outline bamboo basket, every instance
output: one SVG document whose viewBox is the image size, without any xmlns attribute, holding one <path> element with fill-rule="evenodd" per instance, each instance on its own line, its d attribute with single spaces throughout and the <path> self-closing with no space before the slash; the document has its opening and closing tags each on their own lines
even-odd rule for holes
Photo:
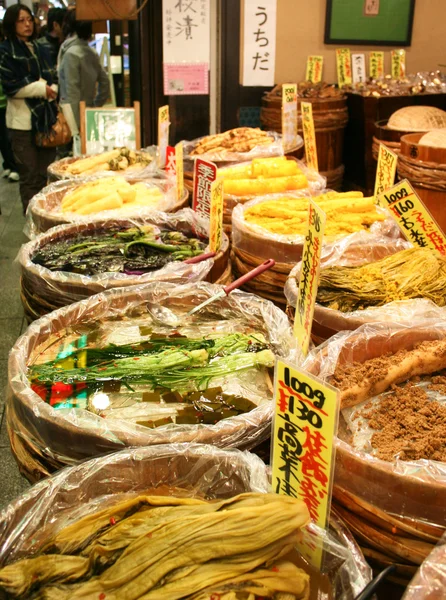
<svg viewBox="0 0 446 600">
<path fill-rule="evenodd" d="M 248 413 L 225 419 L 215 425 L 162 427 L 151 429 L 111 419 L 106 422 L 82 410 L 71 418 L 54 409 L 33 392 L 26 376 L 26 366 L 34 355 L 35 348 L 50 337 L 67 327 L 73 329 L 121 314 L 128 315 L 136 311 L 145 312 L 148 303 L 183 312 L 201 303 L 222 288 L 202 282 L 183 286 L 161 282 L 146 285 L 110 290 L 46 315 L 31 325 L 10 354 L 7 422 L 16 458 L 30 455 L 32 460 L 21 465 L 25 474 L 41 465 L 46 472 L 52 472 L 68 464 L 73 464 L 81 460 L 121 449 L 126 446 L 142 446 L 181 442 L 211 443 L 216 446 L 249 448 L 258 444 L 269 435 L 272 411 L 271 402 L 265 402 Z M 277 354 L 287 356 L 292 342 L 287 318 L 284 313 L 261 299 L 238 292 L 211 304 L 210 314 L 218 317 L 249 319 L 250 324 L 270 338 Z"/>
<path fill-rule="evenodd" d="M 356 539 L 378 566 L 383 567 L 389 561 L 403 565 L 398 574 L 402 581 L 407 581 L 413 573 L 413 568 L 421 564 L 445 530 L 446 520 L 446 481 L 444 477 L 434 475 L 434 466 L 427 468 L 423 471 L 410 466 L 407 470 L 359 451 L 353 450 L 348 441 L 349 435 L 341 412 L 337 440 L 334 485 L 335 510 L 347 523 Z M 404 349 L 411 349 L 420 342 L 446 338 L 446 330 L 429 327 L 403 328 L 383 324 L 382 328 L 357 334 L 328 344 L 309 358 L 304 367 L 313 375 L 318 375 L 323 363 L 330 355 L 332 345 L 341 345 L 337 364 L 360 362 Z"/>
<path fill-rule="evenodd" d="M 298 110 L 302 101 L 312 103 L 318 162 L 320 174 L 327 178 L 327 187 L 337 190 L 341 189 L 344 170 L 342 162 L 344 134 L 344 130 L 348 121 L 348 113 L 346 96 L 339 98 L 298 98 Z M 282 124 L 282 95 L 278 95 L 275 87 L 271 92 L 266 93 L 262 99 L 261 118 L 262 126 L 270 130 L 281 132 Z M 298 131 L 302 135 L 302 121 L 299 113 L 298 124 Z"/>
<path fill-rule="evenodd" d="M 57 188 L 48 191 L 46 187 L 31 201 L 29 209 L 31 216 L 31 220 L 37 232 L 42 233 L 47 231 L 53 227 L 66 224 L 75 223 L 74 218 L 65 214 L 60 211 L 60 205 L 65 195 L 70 191 L 83 184 L 85 182 L 79 180 L 72 180 L 62 181 L 54 187 Z M 189 193 L 186 188 L 183 194 L 183 198 L 164 211 L 166 212 L 175 212 L 189 206 Z M 135 208 L 135 215 L 142 214 L 149 214 L 150 210 L 139 207 L 139 211 Z M 90 216 L 94 219 L 94 214 Z M 132 182 L 136 183 L 136 180 Z M 150 181 L 155 182 L 155 180 Z"/>
<path fill-rule="evenodd" d="M 143 284 L 145 277 L 138 275 L 130 275 L 117 278 L 115 274 L 101 276 L 99 282 L 97 277 L 80 276 L 67 272 L 50 270 L 34 264 L 31 260 L 36 251 L 49 243 L 69 238 L 81 233 L 93 234 L 98 231 L 117 226 L 124 228 L 137 225 L 142 226 L 150 224 L 157 225 L 157 217 L 149 217 L 135 220 L 119 219 L 110 219 L 62 226 L 40 235 L 22 249 L 20 254 L 21 276 L 21 298 L 28 323 L 51 311 L 109 289 Z M 222 246 L 214 260 L 214 264 L 204 280 L 213 283 L 229 284 L 232 273 L 229 258 L 230 245 L 227 236 L 223 233 Z M 160 280 L 185 282 L 194 277 L 195 266 L 191 265 L 177 275 L 160 275 Z M 183 233 L 194 235 L 193 225 L 184 218 L 177 221 L 176 228 Z M 156 275 L 152 273 L 148 275 L 152 281 Z M 160 228 L 169 229 L 169 225 L 163 224 Z"/>
<path fill-rule="evenodd" d="M 424 133 L 414 133 L 401 137 L 401 150 L 398 163 L 398 176 L 402 179 L 408 179 L 423 202 L 436 221 L 442 231 L 446 235 L 446 148 L 442 148 L 420 145 L 419 142 Z"/>
</svg>

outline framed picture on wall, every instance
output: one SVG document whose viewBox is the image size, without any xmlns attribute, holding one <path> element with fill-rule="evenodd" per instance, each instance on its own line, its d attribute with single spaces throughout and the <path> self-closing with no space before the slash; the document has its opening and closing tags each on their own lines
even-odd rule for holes
<svg viewBox="0 0 446 600">
<path fill-rule="evenodd" d="M 415 0 L 326 0 L 326 18 L 324 43 L 329 44 L 343 44 L 393 46 L 410 46 L 411 42 Z"/>
</svg>

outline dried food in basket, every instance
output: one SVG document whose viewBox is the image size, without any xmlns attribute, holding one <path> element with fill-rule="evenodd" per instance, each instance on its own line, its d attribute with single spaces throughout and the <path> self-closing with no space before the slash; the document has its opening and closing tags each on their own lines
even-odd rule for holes
<svg viewBox="0 0 446 600">
<path fill-rule="evenodd" d="M 193 156 L 197 156 L 209 153 L 225 153 L 230 152 L 243 153 L 248 152 L 259 146 L 267 146 L 273 143 L 274 139 L 267 133 L 257 128 L 242 127 L 230 130 L 223 133 L 207 136 L 201 139 L 195 146 L 189 155 Z"/>
<path fill-rule="evenodd" d="M 424 131 L 446 127 L 446 112 L 438 108 L 429 106 L 408 106 L 395 111 L 389 118 L 387 125 L 389 129 L 400 131 L 413 131 L 411 132 Z"/>
<path fill-rule="evenodd" d="M 186 235 L 179 231 L 162 230 L 154 225 L 144 225 L 137 227 L 122 227 L 117 225 L 91 232 L 87 231 L 81 232 L 74 236 L 46 243 L 38 248 L 31 257 L 31 261 L 52 271 L 60 271 L 90 275 L 105 273 L 143 274 L 163 267 L 171 261 L 182 261 L 203 253 L 206 244 L 194 237 Z"/>
<path fill-rule="evenodd" d="M 134 150 L 123 147 L 89 157 L 79 159 L 73 162 L 68 162 L 60 166 L 60 170 L 70 175 L 79 176 L 79 175 L 86 176 L 99 172 L 106 171 L 127 171 L 132 169 L 145 167 L 153 161 L 153 156 L 146 152 Z"/>
<path fill-rule="evenodd" d="M 162 202 L 164 195 L 157 186 L 149 187 L 143 183 L 137 183 L 131 184 L 122 177 L 106 177 L 92 181 L 86 182 L 68 192 L 61 201 L 61 213 L 73 213 L 79 215 L 87 215 L 104 211 L 119 209 L 152 207 L 156 208 Z"/>
<path fill-rule="evenodd" d="M 221 169 L 218 172 L 218 177 L 224 180 L 224 192 L 229 195 L 246 197 L 291 191 L 306 188 L 308 187 L 308 179 L 296 161 L 287 159 L 286 157 L 275 157 L 271 158 L 263 158 L 253 159 L 252 163 Z"/>
<path fill-rule="evenodd" d="M 327 213 L 327 220 L 325 232 L 326 236 L 346 235 L 362 229 L 367 230 L 375 223 L 386 219 L 385 213 L 378 210 L 373 197 L 363 198 L 362 192 L 349 192 L 343 193 L 329 192 L 316 197 L 315 201 Z M 304 197 L 299 198 L 285 197 L 280 199 L 266 200 L 250 205 L 244 212 L 244 220 L 247 225 L 251 224 L 267 230 L 274 234 L 290 236 L 304 235 L 307 227 L 308 213 L 308 199 Z"/>
<path fill-rule="evenodd" d="M 0 570 L 0 588 L 12 598 L 34 598 L 36 593 L 41 597 L 59 599 L 120 597 L 133 598 L 189 598 L 197 600 L 209 600 L 216 595 L 242 599 L 251 593 L 272 599 L 285 592 L 290 600 L 309 599 L 309 576 L 284 557 L 293 549 L 302 528 L 308 521 L 308 512 L 302 501 L 273 494 L 250 493 L 227 500 L 211 502 L 190 498 L 154 496 L 138 496 L 113 503 L 106 508 L 73 522 L 53 535 L 38 554 L 11 564 Z"/>
<path fill-rule="evenodd" d="M 320 281 L 317 298 L 318 303 L 329 308 L 346 312 L 363 309 L 375 306 L 379 307 L 396 300 L 423 298 L 430 300 L 440 307 L 446 306 L 446 260 L 428 249 L 420 248 L 409 248 L 385 257 L 377 261 L 368 263 L 358 266 L 328 266 L 321 269 Z"/>
<path fill-rule="evenodd" d="M 325 82 L 311 83 L 313 82 L 304 81 L 297 84 L 297 94 L 299 98 L 331 98 L 336 99 L 345 97 L 345 92 L 334 84 L 329 84 Z M 282 85 L 277 85 L 271 91 L 266 94 L 266 97 L 275 97 L 282 98 Z"/>
</svg>

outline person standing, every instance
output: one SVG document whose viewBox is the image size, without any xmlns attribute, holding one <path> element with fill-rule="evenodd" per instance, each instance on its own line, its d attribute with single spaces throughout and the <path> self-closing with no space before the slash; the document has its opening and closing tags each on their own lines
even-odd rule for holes
<svg viewBox="0 0 446 600">
<path fill-rule="evenodd" d="M 62 26 L 67 13 L 67 9 L 57 8 L 52 8 L 48 10 L 47 21 L 47 31 L 43 36 L 37 40 L 37 43 L 46 48 L 52 60 L 53 65 L 56 67 L 59 50 L 63 40 L 63 35 Z"/>
<path fill-rule="evenodd" d="M 2 156 L 3 164 L 3 171 L 2 176 L 12 182 L 16 182 L 19 181 L 19 177 L 15 163 L 13 154 L 6 125 L 6 111 L 7 101 L 0 82 L 0 152 Z M 3 33 L 3 29 L 0 23 L 0 42 L 4 41 Z"/>
<path fill-rule="evenodd" d="M 15 159 L 20 178 L 20 191 L 23 208 L 25 214 L 30 199 L 46 185 L 47 167 L 54 161 L 56 153 L 55 148 L 38 147 L 35 142 L 36 133 L 48 133 L 57 119 L 57 107 L 53 101 L 57 96 L 57 87 L 54 83 L 55 77 L 55 70 L 45 48 L 35 42 L 35 22 L 31 11 L 26 5 L 14 4 L 6 10 L 3 21 L 3 28 L 6 39 L 0 46 L 0 79 L 7 98 L 6 120 Z"/>
<path fill-rule="evenodd" d="M 109 97 L 110 85 L 107 73 L 102 67 L 97 52 L 89 46 L 88 42 L 92 36 L 92 23 L 87 21 L 74 21 L 74 35 L 66 40 L 61 47 L 59 70 L 60 100 L 61 104 L 70 103 L 78 128 L 80 128 L 80 112 L 79 103 L 84 100 L 86 105 L 98 107 L 103 106 Z"/>
</svg>

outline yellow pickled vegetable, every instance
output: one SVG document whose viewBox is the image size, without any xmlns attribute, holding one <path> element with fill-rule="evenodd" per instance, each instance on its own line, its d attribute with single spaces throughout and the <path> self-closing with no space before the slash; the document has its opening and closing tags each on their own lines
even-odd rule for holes
<svg viewBox="0 0 446 600">
<path fill-rule="evenodd" d="M 228 180 L 224 182 L 224 193 L 229 195 L 240 196 L 248 196 L 265 195 L 307 188 L 308 182 L 304 174 L 285 177 L 276 177 L 268 179 L 261 178 L 257 179 L 252 179 Z"/>
<path fill-rule="evenodd" d="M 115 209 L 122 208 L 123 204 L 122 199 L 116 191 L 100 200 L 94 202 L 83 206 L 76 211 L 79 215 L 86 215 L 107 210 L 111 210 Z"/>
</svg>

